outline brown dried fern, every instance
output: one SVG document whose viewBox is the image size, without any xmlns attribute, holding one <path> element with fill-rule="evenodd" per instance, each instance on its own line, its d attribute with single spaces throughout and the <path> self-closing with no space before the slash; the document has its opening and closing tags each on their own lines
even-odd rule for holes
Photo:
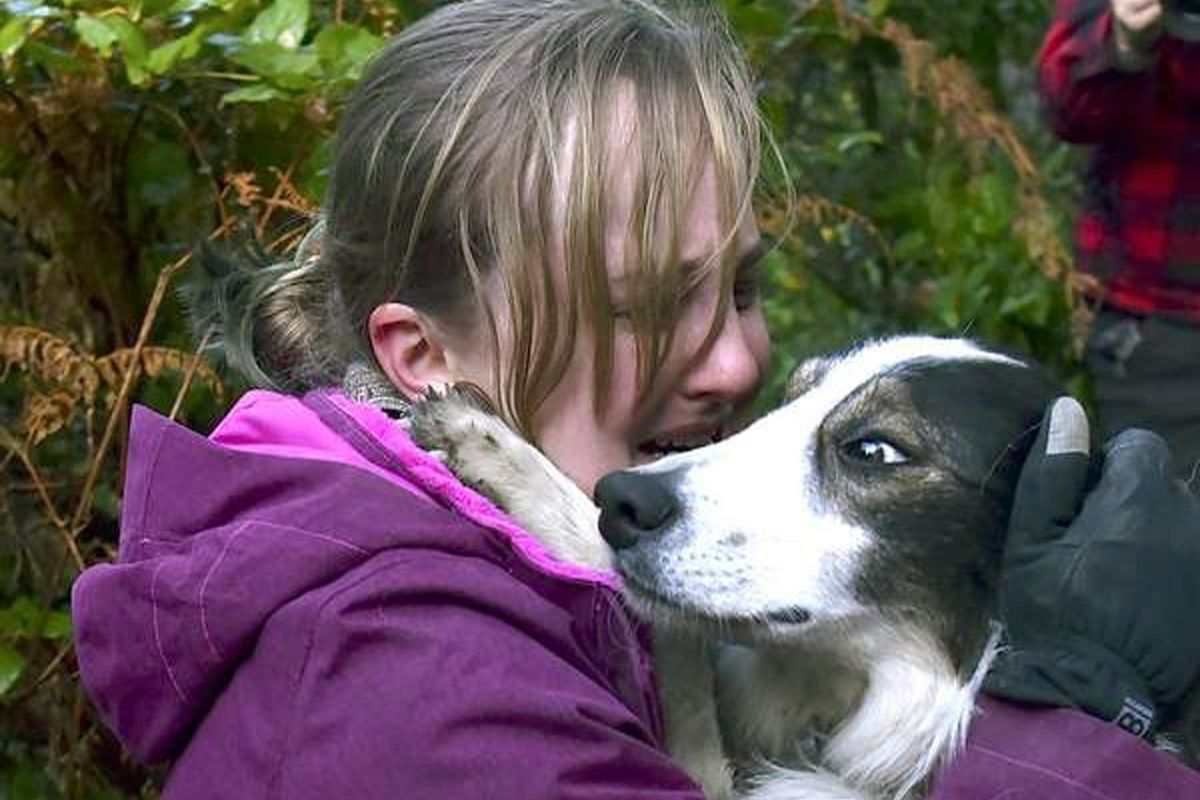
<svg viewBox="0 0 1200 800">
<path fill-rule="evenodd" d="M 304 216 L 311 216 L 317 213 L 319 209 L 318 205 L 301 193 L 292 181 L 291 177 L 294 165 L 285 172 L 273 167 L 269 169 L 276 177 L 278 182 L 274 200 L 277 205 Z"/>
<path fill-rule="evenodd" d="M 140 373 L 151 378 L 158 377 L 168 370 L 183 374 L 194 368 L 198 378 L 220 399 L 224 396 L 223 383 L 210 366 L 202 361 L 192 366 L 193 354 L 166 347 L 147 346 L 136 352 L 134 348 L 123 348 L 99 357 L 79 352 L 71 343 L 43 329 L 22 326 L 0 326 L 0 380 L 13 368 L 19 368 L 59 391 L 67 393 L 79 403 L 92 406 L 100 389 L 113 391 L 119 388 L 136 355 Z"/>
<path fill-rule="evenodd" d="M 71 519 L 69 534 L 72 538 L 84 529 L 89 521 L 94 501 L 93 493 L 108 451 L 124 413 L 138 375 L 141 363 L 140 354 L 145 350 L 155 320 L 170 283 L 174 276 L 190 262 L 193 254 L 189 252 L 160 271 L 129 360 L 130 368 L 124 371 L 119 387 L 116 392 L 108 418 L 93 454 L 92 460 Z"/>
<path fill-rule="evenodd" d="M 303 218 L 313 217 L 319 210 L 318 205 L 304 195 L 293 183 L 292 176 L 296 163 L 284 170 L 269 168 L 275 180 L 275 186 L 269 195 L 264 190 L 259 175 L 252 171 L 239 172 L 230 170 L 224 174 L 224 185 L 220 199 L 231 190 L 235 194 L 237 203 L 251 213 L 257 220 L 254 227 L 256 236 L 260 241 L 265 240 L 267 231 L 276 211 L 282 210 Z M 291 234 L 286 232 L 281 239 L 287 239 Z M 222 225 L 222 231 L 229 226 Z"/>
<path fill-rule="evenodd" d="M 13 367 L 17 367 L 47 383 L 71 391 L 82 400 L 91 403 L 99 387 L 100 379 L 90 357 L 81 353 L 69 342 L 47 331 L 38 328 L 22 326 L 0 326 L 0 379 L 6 378 Z"/>
<path fill-rule="evenodd" d="M 26 447 L 35 447 L 48 437 L 65 427 L 71 420 L 81 405 L 80 398 L 72 392 L 60 389 L 49 393 L 31 392 L 27 396 L 19 428 L 25 433 Z"/>
<path fill-rule="evenodd" d="M 837 0 L 829 0 L 835 13 L 848 25 L 890 42 L 898 51 L 909 92 L 931 102 L 977 168 L 993 146 L 1006 157 L 1017 177 L 1019 190 L 1017 217 L 1013 228 L 1041 272 L 1049 280 L 1062 282 L 1071 314 L 1076 349 L 1080 350 L 1092 313 L 1083 299 L 1090 287 L 1089 278 L 1075 269 L 1069 251 L 1057 231 L 1050 204 L 1045 197 L 1043 177 L 1012 123 L 997 111 L 990 95 L 978 81 L 970 68 L 959 58 L 938 56 L 934 44 L 915 35 L 908 26 L 891 19 L 880 22 L 848 10 Z"/>
<path fill-rule="evenodd" d="M 0 450 L 20 460 L 33 480 L 52 523 L 63 533 L 66 544 L 79 569 L 84 565 L 73 538 L 82 530 L 90 516 L 93 490 L 108 448 L 137 379 L 141 376 L 157 377 L 170 370 L 184 375 L 184 392 L 198 376 L 220 400 L 225 395 L 221 379 L 200 356 L 165 347 L 146 346 L 145 341 L 171 277 L 190 260 L 190 254 L 162 271 L 135 347 L 123 348 L 100 357 L 80 353 L 71 343 L 47 331 L 27 326 L 0 326 L 0 379 L 17 367 L 53 388 L 48 393 L 29 387 L 21 422 L 22 440 L 7 430 L 0 428 Z M 31 455 L 31 449 L 67 425 L 81 407 L 89 418 L 88 435 L 91 439 L 91 418 L 95 410 L 97 397 L 103 389 L 109 416 L 101 440 L 92 450 L 92 462 L 70 521 L 59 512 L 48 493 Z"/>
<path fill-rule="evenodd" d="M 238 204 L 247 210 L 261 203 L 262 193 L 257 181 L 257 175 L 253 171 L 237 172 L 229 169 L 224 176 L 224 189 L 231 190 L 235 193 Z"/>
<path fill-rule="evenodd" d="M 193 354 L 167 347 L 145 346 L 138 351 L 133 348 L 124 348 L 95 359 L 94 364 L 98 375 L 106 388 L 117 389 L 136 358 L 139 371 L 148 378 L 155 378 L 170 370 L 186 375 L 193 368 L 196 377 L 206 385 L 220 401 L 224 395 L 223 383 L 210 366 L 203 361 L 194 361 Z"/>
<path fill-rule="evenodd" d="M 887 239 L 869 217 L 856 210 L 822 195 L 807 194 L 796 197 L 795 207 L 798 218 L 813 225 L 826 226 L 832 223 L 848 223 L 862 229 L 877 245 L 889 263 L 894 263 L 893 253 Z"/>
</svg>

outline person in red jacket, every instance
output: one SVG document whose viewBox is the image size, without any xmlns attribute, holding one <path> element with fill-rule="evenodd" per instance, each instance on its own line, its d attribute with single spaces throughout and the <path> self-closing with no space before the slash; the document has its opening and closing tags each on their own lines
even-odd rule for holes
<svg viewBox="0 0 1200 800">
<path fill-rule="evenodd" d="M 1076 222 L 1077 266 L 1097 279 L 1092 292 L 1101 306 L 1089 337 L 1086 361 L 1093 380 L 1102 432 L 1107 436 L 1130 426 L 1151 428 L 1169 440 L 1180 475 L 1193 478 L 1200 458 L 1200 256 L 1200 4 L 1192 0 L 1060 0 L 1039 57 L 1041 89 L 1053 128 L 1062 139 L 1091 147 L 1083 207 Z"/>
</svg>

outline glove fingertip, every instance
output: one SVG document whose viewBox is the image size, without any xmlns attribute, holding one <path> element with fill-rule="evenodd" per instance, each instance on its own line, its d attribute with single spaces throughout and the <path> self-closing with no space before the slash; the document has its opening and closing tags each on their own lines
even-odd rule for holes
<svg viewBox="0 0 1200 800">
<path fill-rule="evenodd" d="M 1038 539 L 1055 535 L 1061 525 L 1072 519 L 1079 507 L 1088 473 L 1090 442 L 1088 421 L 1083 408 L 1074 398 L 1064 396 L 1056 399 L 1046 411 L 1038 435 L 1019 476 L 1010 523 L 1010 542 Z"/>
<path fill-rule="evenodd" d="M 1045 454 L 1051 456 L 1072 453 L 1088 455 L 1090 451 L 1089 423 L 1082 405 L 1072 397 L 1064 396 L 1055 400 L 1048 414 L 1046 445 Z"/>
<path fill-rule="evenodd" d="M 1147 429 L 1130 428 L 1120 432 L 1107 442 L 1104 449 L 1105 457 L 1100 482 L 1122 484 L 1132 482 L 1140 484 L 1148 484 L 1171 475 L 1172 455 L 1169 446 L 1161 436 Z"/>
<path fill-rule="evenodd" d="M 1138 450 L 1141 456 L 1169 462 L 1170 452 L 1169 446 L 1160 435 L 1151 430 L 1139 428 L 1128 428 L 1117 433 L 1105 446 L 1106 454 L 1111 456 L 1122 450 L 1127 451 L 1132 448 Z"/>
</svg>

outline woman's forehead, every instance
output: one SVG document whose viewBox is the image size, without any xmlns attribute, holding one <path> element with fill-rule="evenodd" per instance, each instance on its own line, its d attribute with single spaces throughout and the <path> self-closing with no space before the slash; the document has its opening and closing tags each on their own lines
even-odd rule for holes
<svg viewBox="0 0 1200 800">
<path fill-rule="evenodd" d="M 760 239 L 757 223 L 750 209 L 740 209 L 741 216 L 732 235 L 723 210 L 722 188 L 719 184 L 714 159 L 704 155 L 688 196 L 679 199 L 684 206 L 683 213 L 675 220 L 662 220 L 661 224 L 670 225 L 672 229 L 661 231 L 665 236 L 674 236 L 677 260 L 686 270 L 689 264 L 697 269 L 728 248 L 738 256 L 755 248 Z M 615 276 L 627 272 L 633 265 L 627 264 L 625 256 L 635 244 L 637 232 L 633 230 L 636 166 L 622 166 L 613 184 L 606 222 L 606 252 L 609 272 Z"/>
<path fill-rule="evenodd" d="M 727 249 L 739 256 L 754 247 L 759 237 L 756 221 L 748 208 L 729 208 L 743 187 L 723 186 L 706 138 L 698 134 L 691 140 L 651 141 L 651 136 L 643 129 L 637 91 L 632 82 L 622 80 L 602 102 L 602 113 L 588 115 L 599 122 L 597 131 L 581 131 L 581 116 L 577 111 L 567 114 L 562 122 L 561 143 L 552 166 L 554 248 L 564 259 L 568 227 L 582 223 L 601 226 L 604 237 L 604 261 L 610 275 L 616 276 L 637 267 L 627 255 L 638 250 L 647 224 L 654 232 L 654 246 L 671 251 L 675 262 L 703 264 Z M 648 201 L 651 195 L 646 184 L 652 180 L 660 181 L 659 189 L 676 195 L 657 198 L 656 208 L 637 209 L 634 204 Z M 599 206 L 581 193 L 580 181 L 592 191 L 602 192 L 603 204 Z M 643 152 L 652 146 L 656 158 L 672 161 L 647 164 Z M 734 230 L 730 230 L 729 210 L 741 215 Z M 587 218 L 597 208 L 603 212 L 603 219 Z M 591 158 L 593 163 L 578 163 L 579 158 Z"/>
</svg>

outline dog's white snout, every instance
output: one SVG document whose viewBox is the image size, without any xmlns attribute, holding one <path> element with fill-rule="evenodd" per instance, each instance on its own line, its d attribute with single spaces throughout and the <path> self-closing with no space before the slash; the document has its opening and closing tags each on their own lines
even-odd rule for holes
<svg viewBox="0 0 1200 800">
<path fill-rule="evenodd" d="M 652 474 L 629 471 L 619 471 L 605 476 L 596 484 L 595 499 L 601 510 L 599 526 L 602 535 L 612 548 L 619 550 L 629 548 L 642 539 L 660 532 L 670 525 L 680 513 L 678 498 L 670 485 L 669 474 Z"/>
</svg>

